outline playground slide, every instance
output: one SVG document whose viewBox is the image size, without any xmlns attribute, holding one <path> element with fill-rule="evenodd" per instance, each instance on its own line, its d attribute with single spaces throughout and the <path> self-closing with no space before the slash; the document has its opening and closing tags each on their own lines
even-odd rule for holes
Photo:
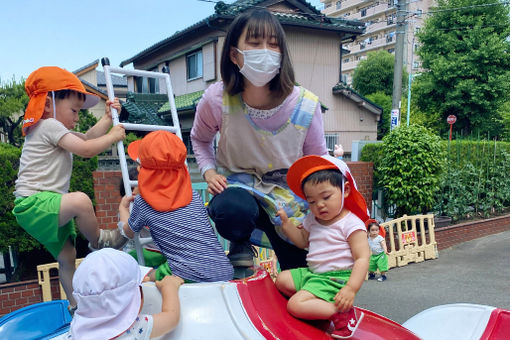
<svg viewBox="0 0 510 340">
<path fill-rule="evenodd" d="M 326 333 L 330 322 L 305 322 L 291 316 L 286 309 L 287 300 L 279 293 L 266 271 L 260 271 L 251 278 L 226 282 L 187 284 L 182 285 L 179 291 L 181 306 L 181 318 L 176 330 L 158 339 L 173 340 L 199 340 L 203 339 L 220 340 L 262 340 L 266 339 L 295 340 L 328 340 L 332 338 Z M 506 339 L 510 331 L 510 311 L 485 306 L 462 304 L 436 306 L 418 314 L 406 322 L 403 326 L 373 312 L 363 309 L 365 316 L 351 339 L 365 340 L 464 339 L 501 340 Z M 55 301 L 29 306 L 0 318 L 0 339 L 60 339 L 62 333 L 69 328 L 70 317 L 64 314 L 66 301 Z M 144 300 L 143 313 L 155 314 L 161 310 L 161 297 L 154 283 L 143 283 Z M 50 325 L 39 321 L 41 319 L 54 320 Z"/>
</svg>

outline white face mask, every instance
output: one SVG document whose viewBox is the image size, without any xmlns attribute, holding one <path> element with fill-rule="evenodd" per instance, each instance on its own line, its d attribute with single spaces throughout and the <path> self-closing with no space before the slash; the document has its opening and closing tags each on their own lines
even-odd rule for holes
<svg viewBox="0 0 510 340">
<path fill-rule="evenodd" d="M 240 71 L 241 74 L 254 85 L 258 87 L 261 87 L 265 85 L 270 81 L 279 73 L 281 58 L 281 54 L 278 52 L 266 49 L 257 49 L 241 51 L 242 50 L 237 49 L 244 57 L 244 64 Z"/>
</svg>

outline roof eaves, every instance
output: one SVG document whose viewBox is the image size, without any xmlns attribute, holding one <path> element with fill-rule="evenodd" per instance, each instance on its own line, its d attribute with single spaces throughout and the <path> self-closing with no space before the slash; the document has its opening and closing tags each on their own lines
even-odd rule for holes
<svg viewBox="0 0 510 340">
<path fill-rule="evenodd" d="M 97 59 L 92 62 L 86 65 L 81 67 L 74 71 L 72 72 L 78 77 L 85 73 L 89 70 L 91 69 L 95 69 L 99 64 L 99 59 Z"/>
<path fill-rule="evenodd" d="M 364 107 L 371 112 L 378 115 L 382 115 L 383 108 L 357 92 L 353 89 L 342 83 L 338 83 L 332 88 L 333 94 L 341 94 L 357 103 L 359 105 Z M 369 106 L 365 105 L 366 102 Z"/>
</svg>

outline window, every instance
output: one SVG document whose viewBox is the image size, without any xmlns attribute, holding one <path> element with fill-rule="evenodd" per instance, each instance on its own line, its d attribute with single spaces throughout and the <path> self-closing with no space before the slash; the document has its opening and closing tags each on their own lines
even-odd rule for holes
<svg viewBox="0 0 510 340">
<path fill-rule="evenodd" d="M 420 31 L 420 26 L 416 26 L 414 32 L 416 34 L 418 34 Z"/>
<path fill-rule="evenodd" d="M 419 18 L 423 17 L 422 16 L 423 11 L 421 9 L 417 9 L 416 12 L 416 16 Z"/>
<path fill-rule="evenodd" d="M 367 15 L 367 9 L 365 8 L 361 10 L 361 17 L 363 17 Z"/>
<path fill-rule="evenodd" d="M 361 51 L 363 49 L 365 49 L 366 45 L 366 43 L 367 42 L 363 41 L 359 43 Z"/>
<path fill-rule="evenodd" d="M 392 15 L 390 16 L 388 16 L 387 19 L 387 25 L 391 25 L 394 24 L 394 16 Z"/>
<path fill-rule="evenodd" d="M 186 56 L 187 72 L 187 80 L 191 80 L 195 79 L 200 78 L 203 76 L 203 70 L 202 51 L 200 50 Z"/>
<path fill-rule="evenodd" d="M 159 93 L 159 80 L 155 78 L 139 77 L 133 77 L 135 78 L 136 90 L 137 93 Z M 154 72 L 158 72 L 158 68 L 153 68 L 155 69 L 149 70 Z"/>
<path fill-rule="evenodd" d="M 336 4 L 336 9 L 341 9 L 341 1 L 337 1 Z"/>
<path fill-rule="evenodd" d="M 414 61 L 413 64 L 413 69 L 419 68 L 420 66 L 420 62 L 418 61 Z"/>
<path fill-rule="evenodd" d="M 351 60 L 349 58 L 345 58 L 343 61 L 343 63 L 347 63 Z"/>
</svg>

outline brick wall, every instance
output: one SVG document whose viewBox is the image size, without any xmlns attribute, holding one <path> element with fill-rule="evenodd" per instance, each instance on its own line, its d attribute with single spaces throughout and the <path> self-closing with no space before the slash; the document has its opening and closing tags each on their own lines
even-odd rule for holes
<svg viewBox="0 0 510 340">
<path fill-rule="evenodd" d="M 38 280 L 31 280 L 25 281 L 4 284 L 0 285 L 0 316 L 2 316 L 16 310 L 29 305 L 42 302 L 42 291 L 38 282 Z M 51 286 L 52 296 L 54 300 L 60 299 L 58 276 L 51 279 Z"/>
<path fill-rule="evenodd" d="M 365 199 L 369 211 L 371 211 L 372 198 L 373 180 L 373 162 L 346 162 L 349 167 L 354 178 L 356 182 L 358 189 Z"/>
<path fill-rule="evenodd" d="M 95 197 L 96 203 L 96 215 L 100 228 L 116 228 L 118 220 L 118 207 L 121 199 L 119 191 L 119 187 L 122 176 L 120 171 L 102 170 L 93 172 Z"/>
<path fill-rule="evenodd" d="M 119 187 L 122 175 L 120 171 L 102 170 L 93 172 L 96 207 L 96 214 L 100 228 L 116 228 L 118 220 L 118 206 L 121 198 L 119 192 Z M 358 189 L 366 200 L 369 211 L 371 211 L 373 178 L 373 163 L 367 162 L 347 162 L 348 165 L 357 184 Z"/>
<path fill-rule="evenodd" d="M 510 230 L 510 215 L 501 216 L 489 219 L 473 221 L 449 226 L 438 229 L 435 231 L 437 245 L 439 250 L 445 249 L 457 244 L 489 235 L 498 233 Z"/>
</svg>

